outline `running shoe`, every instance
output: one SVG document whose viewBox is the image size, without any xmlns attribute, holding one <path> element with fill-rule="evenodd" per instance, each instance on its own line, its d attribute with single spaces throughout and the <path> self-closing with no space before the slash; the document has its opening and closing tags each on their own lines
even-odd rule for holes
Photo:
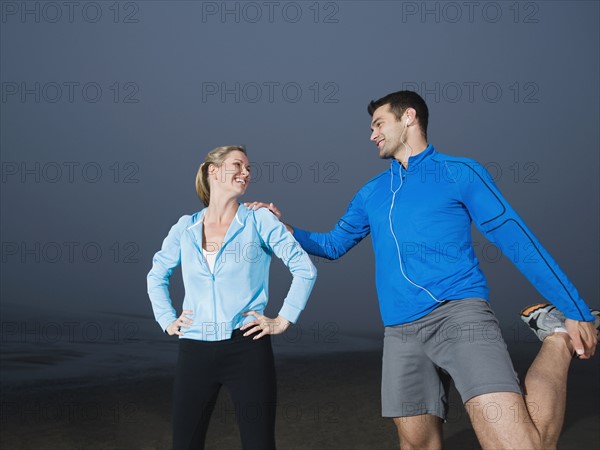
<svg viewBox="0 0 600 450">
<path fill-rule="evenodd" d="M 567 332 L 565 326 L 565 316 L 554 306 L 550 304 L 537 304 L 528 307 L 521 311 L 521 318 L 538 337 L 542 341 L 548 336 L 556 332 Z M 595 319 L 594 324 L 597 331 L 600 331 L 600 311 L 595 309 L 590 311 Z"/>
</svg>

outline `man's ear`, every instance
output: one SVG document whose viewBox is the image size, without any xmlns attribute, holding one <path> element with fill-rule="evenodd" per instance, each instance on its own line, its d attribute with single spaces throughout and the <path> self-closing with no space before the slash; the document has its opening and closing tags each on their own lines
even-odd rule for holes
<svg viewBox="0 0 600 450">
<path fill-rule="evenodd" d="M 416 119 L 416 110 L 413 108 L 407 108 L 405 112 L 405 121 L 406 125 L 410 125 L 414 123 Z"/>
</svg>

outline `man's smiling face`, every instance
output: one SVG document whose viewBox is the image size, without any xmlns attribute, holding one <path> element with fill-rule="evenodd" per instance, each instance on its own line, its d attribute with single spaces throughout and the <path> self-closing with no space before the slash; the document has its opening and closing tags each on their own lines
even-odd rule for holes
<svg viewBox="0 0 600 450">
<path fill-rule="evenodd" d="M 385 104 L 375 110 L 372 117 L 371 128 L 372 132 L 370 140 L 374 142 L 378 149 L 379 157 L 385 159 L 393 158 L 401 148 L 401 137 L 405 128 L 400 120 L 391 112 L 389 104 Z"/>
</svg>

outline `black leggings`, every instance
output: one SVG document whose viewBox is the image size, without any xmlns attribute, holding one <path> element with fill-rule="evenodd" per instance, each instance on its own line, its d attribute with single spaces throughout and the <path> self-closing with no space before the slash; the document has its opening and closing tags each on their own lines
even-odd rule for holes
<svg viewBox="0 0 600 450">
<path fill-rule="evenodd" d="M 276 382 L 273 352 L 269 335 L 253 341 L 252 336 L 244 337 L 241 331 L 235 329 L 231 339 L 213 342 L 179 339 L 179 352 L 174 387 L 173 416 L 173 450 L 204 449 L 209 420 L 215 406 L 218 393 L 223 384 L 228 390 L 232 400 L 244 450 L 255 449 L 267 450 L 275 449 Z"/>
</svg>

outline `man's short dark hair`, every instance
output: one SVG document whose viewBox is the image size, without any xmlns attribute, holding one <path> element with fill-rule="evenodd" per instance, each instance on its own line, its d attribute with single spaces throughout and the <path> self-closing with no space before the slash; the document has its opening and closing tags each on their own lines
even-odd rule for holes
<svg viewBox="0 0 600 450">
<path fill-rule="evenodd" d="M 413 91 L 400 91 L 391 93 L 377 100 L 371 101 L 368 106 L 368 112 L 372 117 L 375 110 L 389 103 L 391 112 L 393 113 L 397 120 L 400 120 L 407 108 L 411 108 L 415 109 L 423 137 L 427 140 L 427 135 L 428 119 L 429 115 L 428 108 L 424 100 L 420 95 Z"/>
</svg>

